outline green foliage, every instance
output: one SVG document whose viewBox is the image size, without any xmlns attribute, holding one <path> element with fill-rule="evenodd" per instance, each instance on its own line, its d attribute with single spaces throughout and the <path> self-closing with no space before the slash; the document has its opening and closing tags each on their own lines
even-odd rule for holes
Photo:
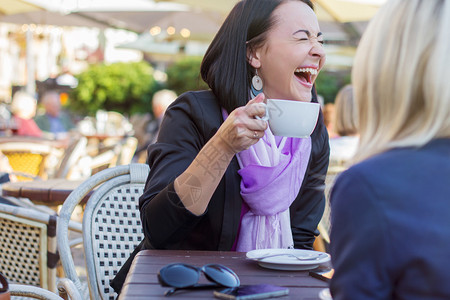
<svg viewBox="0 0 450 300">
<path fill-rule="evenodd" d="M 138 63 L 116 63 L 108 65 L 102 64 L 90 66 L 87 70 L 77 76 L 79 82 L 77 87 L 72 92 L 70 98 L 70 107 L 75 111 L 86 114 L 94 115 L 97 110 L 101 109 L 118 112 L 130 115 L 137 112 L 146 112 L 151 111 L 151 101 L 153 93 L 158 89 L 157 84 L 153 77 L 153 69 L 147 62 L 140 62 Z"/>
<path fill-rule="evenodd" d="M 322 70 L 316 80 L 316 85 L 317 93 L 324 97 L 324 103 L 334 103 L 334 100 L 340 88 L 349 83 L 350 83 L 350 72 L 348 71 L 333 72 L 324 70 Z"/>
<path fill-rule="evenodd" d="M 187 91 L 208 89 L 207 84 L 201 79 L 200 72 L 200 67 L 202 58 L 194 57 L 189 57 L 178 61 L 171 65 L 167 70 L 167 74 L 168 78 L 167 83 L 167 88 L 175 91 L 178 95 L 183 93 Z"/>
</svg>

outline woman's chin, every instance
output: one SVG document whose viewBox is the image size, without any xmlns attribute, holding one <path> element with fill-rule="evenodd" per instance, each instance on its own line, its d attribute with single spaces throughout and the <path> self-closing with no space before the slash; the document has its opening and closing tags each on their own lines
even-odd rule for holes
<svg viewBox="0 0 450 300">
<path fill-rule="evenodd" d="M 311 91 L 309 91 L 305 92 L 307 91 L 300 93 L 297 95 L 296 96 L 295 100 L 300 101 L 307 102 L 311 102 L 312 100 L 312 96 Z"/>
</svg>

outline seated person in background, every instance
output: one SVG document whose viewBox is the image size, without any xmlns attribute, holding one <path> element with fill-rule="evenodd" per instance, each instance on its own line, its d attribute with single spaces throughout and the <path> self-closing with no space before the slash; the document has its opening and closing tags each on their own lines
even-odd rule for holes
<svg viewBox="0 0 450 300">
<path fill-rule="evenodd" d="M 38 126 L 44 133 L 44 135 L 50 138 L 63 139 L 67 137 L 68 131 L 74 127 L 73 123 L 68 115 L 61 111 L 61 105 L 60 98 L 58 93 L 54 91 L 49 91 L 44 93 L 41 99 L 41 102 L 46 113 L 36 116 L 35 121 Z"/>
<path fill-rule="evenodd" d="M 335 109 L 335 104 L 333 103 L 328 103 L 322 106 L 322 107 L 324 119 L 324 122 L 328 132 L 329 137 L 332 138 L 338 136 L 335 131 L 334 129 Z"/>
<path fill-rule="evenodd" d="M 335 115 L 333 119 L 334 122 L 333 127 L 338 136 L 330 138 L 330 165 L 335 165 L 344 166 L 354 155 L 358 145 L 359 139 L 357 127 L 357 112 L 355 106 L 353 94 L 353 89 L 351 85 L 345 85 L 339 92 L 335 100 Z"/>
<path fill-rule="evenodd" d="M 359 44 L 352 73 L 354 92 L 358 109 L 360 142 L 355 159 L 360 161 L 339 176 L 331 193 L 332 224 L 331 233 L 331 257 L 335 272 L 329 284 L 333 300 L 404 299 L 450 299 L 450 103 L 450 0 L 391 0 L 384 5 L 370 23 Z"/>
<path fill-rule="evenodd" d="M 36 99 L 27 93 L 25 92 L 19 91 L 14 94 L 11 105 L 11 111 L 13 115 L 13 119 L 15 123 L 15 128 L 13 132 L 15 135 L 26 136 L 42 137 L 42 132 L 36 124 L 33 118 L 36 112 Z"/>
<path fill-rule="evenodd" d="M 157 92 L 153 95 L 152 102 L 152 108 L 154 117 L 145 127 L 145 132 L 138 133 L 137 127 L 135 131 L 140 137 L 143 142 L 136 151 L 136 156 L 139 163 L 145 163 L 147 156 L 147 147 L 151 144 L 155 143 L 158 135 L 160 126 L 165 112 L 169 105 L 177 98 L 177 94 L 173 91 L 164 89 Z"/>
<path fill-rule="evenodd" d="M 159 128 L 160 126 L 165 112 L 168 107 L 177 97 L 176 93 L 170 90 L 165 89 L 159 91 L 155 93 L 152 99 L 152 106 L 153 114 L 155 118 L 151 123 L 154 125 L 148 125 L 148 132 L 152 134 L 149 144 L 155 143 L 159 132 Z"/>
</svg>

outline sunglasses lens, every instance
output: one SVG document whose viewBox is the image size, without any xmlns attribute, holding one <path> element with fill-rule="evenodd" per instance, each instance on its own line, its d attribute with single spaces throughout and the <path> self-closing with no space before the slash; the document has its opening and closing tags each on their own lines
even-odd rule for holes
<svg viewBox="0 0 450 300">
<path fill-rule="evenodd" d="M 197 283 L 199 279 L 199 273 L 198 269 L 192 266 L 187 265 L 183 264 L 172 264 L 162 268 L 159 272 L 159 277 L 162 282 L 167 285 L 174 287 L 182 288 L 191 286 Z"/>
<path fill-rule="evenodd" d="M 240 285 L 240 281 L 237 275 L 230 269 L 222 265 L 214 264 L 207 264 L 209 265 L 205 265 L 202 269 L 205 274 L 209 280 L 213 281 L 223 286 L 228 287 L 237 287 Z"/>
</svg>

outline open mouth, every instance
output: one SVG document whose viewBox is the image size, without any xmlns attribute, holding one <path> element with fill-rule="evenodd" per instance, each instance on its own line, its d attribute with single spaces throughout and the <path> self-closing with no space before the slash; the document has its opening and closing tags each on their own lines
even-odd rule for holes
<svg viewBox="0 0 450 300">
<path fill-rule="evenodd" d="M 313 76 L 318 74 L 318 70 L 314 68 L 297 68 L 294 73 L 295 75 L 301 82 L 309 84 L 312 84 L 312 80 Z"/>
</svg>

